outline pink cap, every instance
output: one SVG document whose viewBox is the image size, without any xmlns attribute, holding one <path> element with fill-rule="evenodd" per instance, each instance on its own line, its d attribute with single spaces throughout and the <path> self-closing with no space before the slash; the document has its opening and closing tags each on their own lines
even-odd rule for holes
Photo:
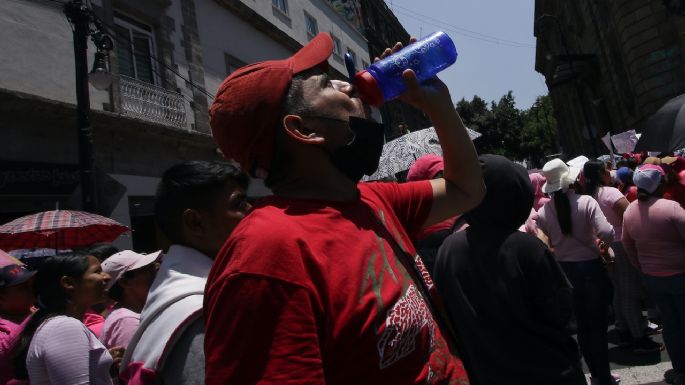
<svg viewBox="0 0 685 385">
<path fill-rule="evenodd" d="M 111 278 L 107 285 L 107 289 L 111 288 L 116 281 L 120 279 L 126 272 L 146 266 L 158 260 L 162 250 L 148 254 L 140 254 L 130 250 L 124 250 L 113 255 L 106 259 L 102 264 L 103 271 L 109 274 Z"/>
</svg>

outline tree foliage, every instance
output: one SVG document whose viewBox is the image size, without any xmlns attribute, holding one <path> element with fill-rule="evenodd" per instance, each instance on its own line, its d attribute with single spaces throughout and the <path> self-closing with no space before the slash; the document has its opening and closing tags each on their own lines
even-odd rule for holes
<svg viewBox="0 0 685 385">
<path fill-rule="evenodd" d="M 556 121 L 553 115 L 553 108 L 549 96 L 541 96 L 537 98 L 535 103 L 527 110 L 520 110 L 516 108 L 514 95 L 510 91 L 497 102 L 493 101 L 489 105 L 481 98 L 476 95 L 471 101 L 463 99 L 456 104 L 456 108 L 466 125 L 482 134 L 474 143 L 479 153 L 490 153 L 502 155 L 514 160 L 526 160 L 534 166 L 541 166 L 547 156 L 556 153 Z"/>
</svg>

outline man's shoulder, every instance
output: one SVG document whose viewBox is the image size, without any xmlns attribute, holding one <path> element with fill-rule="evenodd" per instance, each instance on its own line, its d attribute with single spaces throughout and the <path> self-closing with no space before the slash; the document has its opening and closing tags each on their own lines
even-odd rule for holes
<svg viewBox="0 0 685 385">
<path fill-rule="evenodd" d="M 270 242 L 279 242 L 289 238 L 295 233 L 300 226 L 299 221 L 303 220 L 306 215 L 291 215 L 284 209 L 280 207 L 269 205 L 257 207 L 246 217 L 241 221 L 231 234 L 229 239 L 229 243 L 251 245 L 255 242 L 264 245 Z"/>
<path fill-rule="evenodd" d="M 240 273 L 255 274 L 272 277 L 300 276 L 304 265 L 303 259 L 307 258 L 308 237 L 317 235 L 303 230 L 303 225 L 300 221 L 306 221 L 307 215 L 293 215 L 281 209 L 267 206 L 257 208 L 252 212 L 236 227 L 226 243 L 217 256 L 209 278 L 210 283 Z"/>
<path fill-rule="evenodd" d="M 509 254 L 519 260 L 532 261 L 536 261 L 547 258 L 546 255 L 548 248 L 540 239 L 533 235 L 520 231 L 516 231 L 507 237 L 500 248 L 505 254 Z"/>
</svg>

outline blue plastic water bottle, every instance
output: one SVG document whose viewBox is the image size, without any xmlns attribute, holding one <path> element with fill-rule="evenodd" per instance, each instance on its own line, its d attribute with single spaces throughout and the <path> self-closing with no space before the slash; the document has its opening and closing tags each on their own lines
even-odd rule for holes
<svg viewBox="0 0 685 385">
<path fill-rule="evenodd" d="M 407 89 L 402 76 L 404 70 L 411 69 L 415 72 L 420 83 L 432 77 L 455 62 L 457 57 L 456 47 L 448 35 L 443 32 L 436 32 L 373 64 L 368 68 L 359 72 L 355 75 L 355 83 L 358 88 L 361 97 L 366 103 L 376 106 L 380 106 L 386 101 L 394 99 Z"/>
</svg>

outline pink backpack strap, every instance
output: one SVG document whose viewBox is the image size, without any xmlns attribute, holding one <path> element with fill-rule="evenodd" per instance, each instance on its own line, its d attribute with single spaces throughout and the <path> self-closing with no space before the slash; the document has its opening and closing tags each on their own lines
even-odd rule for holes
<svg viewBox="0 0 685 385">
<path fill-rule="evenodd" d="M 144 362 L 131 362 L 124 370 L 120 372 L 119 377 L 122 381 L 128 385 L 154 385 L 156 381 L 157 377 L 157 373 L 153 370 L 144 367 Z"/>
</svg>

